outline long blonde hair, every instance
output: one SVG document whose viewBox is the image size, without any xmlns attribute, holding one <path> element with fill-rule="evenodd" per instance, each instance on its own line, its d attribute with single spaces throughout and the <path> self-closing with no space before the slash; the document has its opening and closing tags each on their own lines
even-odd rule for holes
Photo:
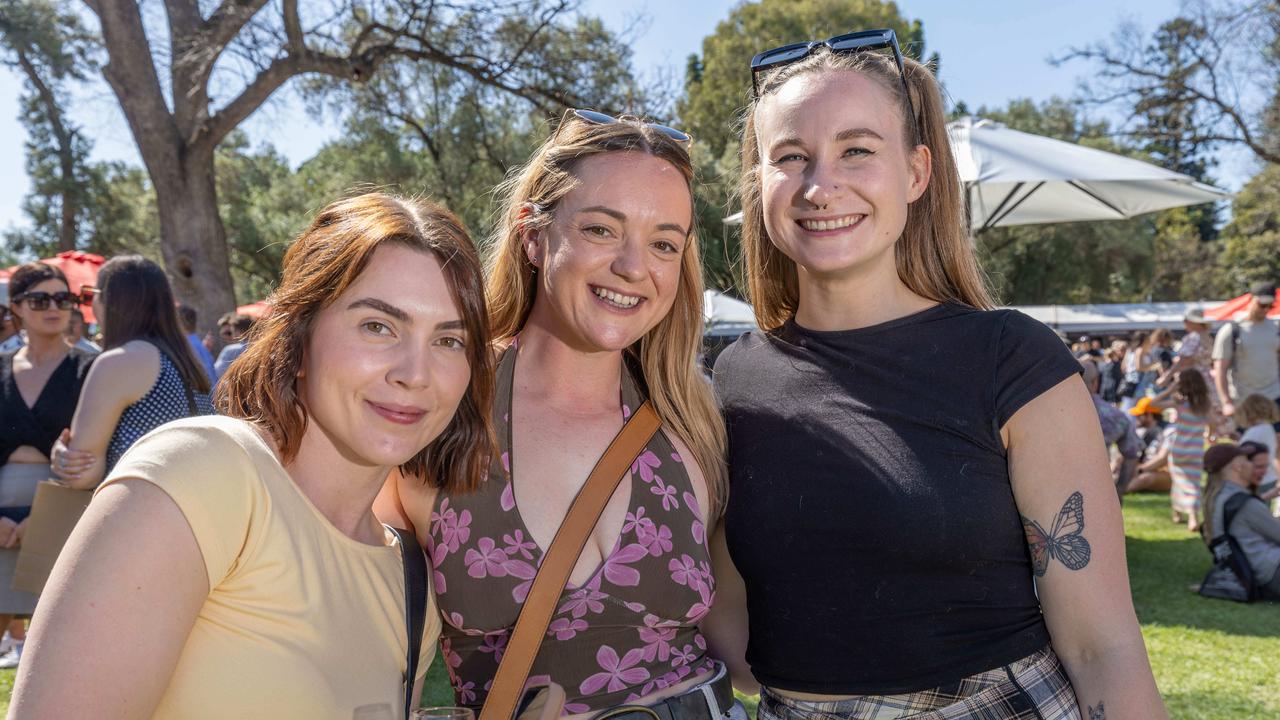
<svg viewBox="0 0 1280 720">
<path fill-rule="evenodd" d="M 672 164 L 684 178 L 692 195 L 693 167 L 686 149 L 668 136 L 630 117 L 613 124 L 593 124 L 568 115 L 556 132 L 536 152 L 530 161 L 498 188 L 503 200 L 486 267 L 486 294 L 494 340 L 501 344 L 521 331 L 533 307 L 538 286 L 521 244 L 521 233 L 550 226 L 558 202 L 579 184 L 574 170 L 584 158 L 611 152 L 642 152 Z M 707 481 L 713 518 L 719 516 L 727 496 L 726 443 L 724 423 L 709 386 L 695 365 L 703 334 L 703 280 L 696 231 L 691 229 L 684 251 L 676 295 L 671 311 L 623 355 L 638 372 L 640 380 L 664 425 L 687 444 Z"/>
<path fill-rule="evenodd" d="M 874 52 L 838 54 L 821 47 L 807 58 L 762 76 L 757 98 L 747 107 L 741 149 L 740 195 L 743 209 L 742 242 L 749 295 L 759 326 L 772 331 L 788 320 L 798 308 L 798 275 L 795 263 L 770 241 L 764 220 L 759 151 L 755 115 L 761 99 L 777 91 L 788 80 L 807 73 L 853 71 L 875 80 L 898 104 L 908 151 L 920 143 L 931 149 L 931 180 L 921 197 L 909 205 L 905 228 L 894 249 L 898 276 L 912 292 L 934 301 L 955 301 L 980 309 L 990 309 L 994 304 L 967 231 L 959 177 L 950 146 L 940 90 L 929 68 L 906 57 L 903 64 L 917 116 L 913 124 L 894 58 Z"/>
</svg>

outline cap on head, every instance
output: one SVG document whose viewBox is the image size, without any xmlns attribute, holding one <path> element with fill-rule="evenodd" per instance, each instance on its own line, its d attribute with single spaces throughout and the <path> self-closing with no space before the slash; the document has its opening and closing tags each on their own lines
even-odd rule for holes
<svg viewBox="0 0 1280 720">
<path fill-rule="evenodd" d="M 1161 408 L 1155 405 L 1151 397 L 1143 397 L 1127 412 L 1135 417 L 1147 414 L 1159 415 L 1163 412 Z"/>
<path fill-rule="evenodd" d="M 1276 286 L 1274 282 L 1266 281 L 1253 284 L 1249 292 L 1257 300 L 1265 304 L 1269 304 L 1274 303 L 1276 294 Z"/>
<path fill-rule="evenodd" d="M 1184 316 L 1184 321 L 1199 324 L 1208 324 L 1202 309 L 1197 307 L 1194 307 L 1187 310 Z"/>
<path fill-rule="evenodd" d="M 1269 449 L 1264 445 L 1260 443 L 1252 441 L 1241 442 L 1239 447 L 1242 453 L 1251 460 L 1258 454 L 1269 454 Z"/>
<path fill-rule="evenodd" d="M 1226 443 L 1224 444 L 1215 444 L 1206 450 L 1203 461 L 1204 469 L 1210 473 L 1220 472 L 1237 457 L 1245 456 L 1245 451 L 1238 445 Z"/>
</svg>

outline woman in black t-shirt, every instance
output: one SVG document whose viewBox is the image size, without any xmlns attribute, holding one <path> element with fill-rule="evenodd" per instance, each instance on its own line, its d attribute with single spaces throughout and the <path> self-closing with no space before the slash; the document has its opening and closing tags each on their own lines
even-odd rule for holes
<svg viewBox="0 0 1280 720">
<path fill-rule="evenodd" d="M 744 660 L 763 687 L 760 718 L 879 717 L 887 710 L 929 718 L 1156 718 L 1164 716 L 1130 598 L 1120 515 L 1095 410 L 1073 357 L 1049 329 L 1022 314 L 993 308 L 963 223 L 961 191 L 937 84 L 926 67 L 901 57 L 891 31 L 875 31 L 758 55 L 752 66 L 756 98 L 749 109 L 742 146 L 745 268 L 760 332 L 749 333 L 720 355 L 715 376 L 729 431 L 730 496 L 718 559 L 730 554 L 743 583 L 725 570 L 713 616 L 704 626 L 716 651 L 732 663 L 743 686 L 752 683 L 732 638 L 749 634 Z"/>
</svg>

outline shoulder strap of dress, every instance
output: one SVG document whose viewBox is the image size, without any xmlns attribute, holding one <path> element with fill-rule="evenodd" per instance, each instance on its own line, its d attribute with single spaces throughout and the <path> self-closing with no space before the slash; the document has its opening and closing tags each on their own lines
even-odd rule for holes
<svg viewBox="0 0 1280 720">
<path fill-rule="evenodd" d="M 650 403 L 646 402 L 637 408 L 596 464 L 583 487 L 575 498 L 542 561 L 511 635 L 480 716 L 480 720 L 511 720 L 558 601 L 587 540 L 608 501 L 636 458 L 662 424 Z"/>
<path fill-rule="evenodd" d="M 496 365 L 493 409 L 492 416 L 495 427 L 501 427 L 506 423 L 502 422 L 503 416 L 510 412 L 516 356 L 517 354 L 516 343 L 512 342 L 509 346 L 500 353 Z"/>
</svg>

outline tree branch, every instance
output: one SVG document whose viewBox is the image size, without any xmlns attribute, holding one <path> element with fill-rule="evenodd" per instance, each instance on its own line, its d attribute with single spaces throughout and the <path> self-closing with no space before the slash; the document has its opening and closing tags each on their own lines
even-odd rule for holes
<svg viewBox="0 0 1280 720">
<path fill-rule="evenodd" d="M 297 0 L 283 0 L 282 9 L 283 23 L 287 40 L 287 46 L 291 52 L 296 53 L 303 51 L 305 47 L 304 38 L 298 11 Z"/>
<path fill-rule="evenodd" d="M 56 140 L 60 171 L 59 194 L 61 209 L 61 221 L 59 235 L 59 250 L 74 250 L 77 236 L 76 217 L 78 211 L 75 194 L 75 164 L 71 133 L 64 124 L 61 110 L 53 91 L 42 79 L 37 68 L 28 56 L 26 48 L 15 47 L 18 62 L 35 90 L 42 104 Z"/>
<path fill-rule="evenodd" d="M 182 142 L 161 90 L 137 3 L 94 0 L 86 1 L 99 18 L 109 59 L 102 73 L 115 93 L 152 178 L 162 178 L 180 162 L 179 151 Z"/>
</svg>

